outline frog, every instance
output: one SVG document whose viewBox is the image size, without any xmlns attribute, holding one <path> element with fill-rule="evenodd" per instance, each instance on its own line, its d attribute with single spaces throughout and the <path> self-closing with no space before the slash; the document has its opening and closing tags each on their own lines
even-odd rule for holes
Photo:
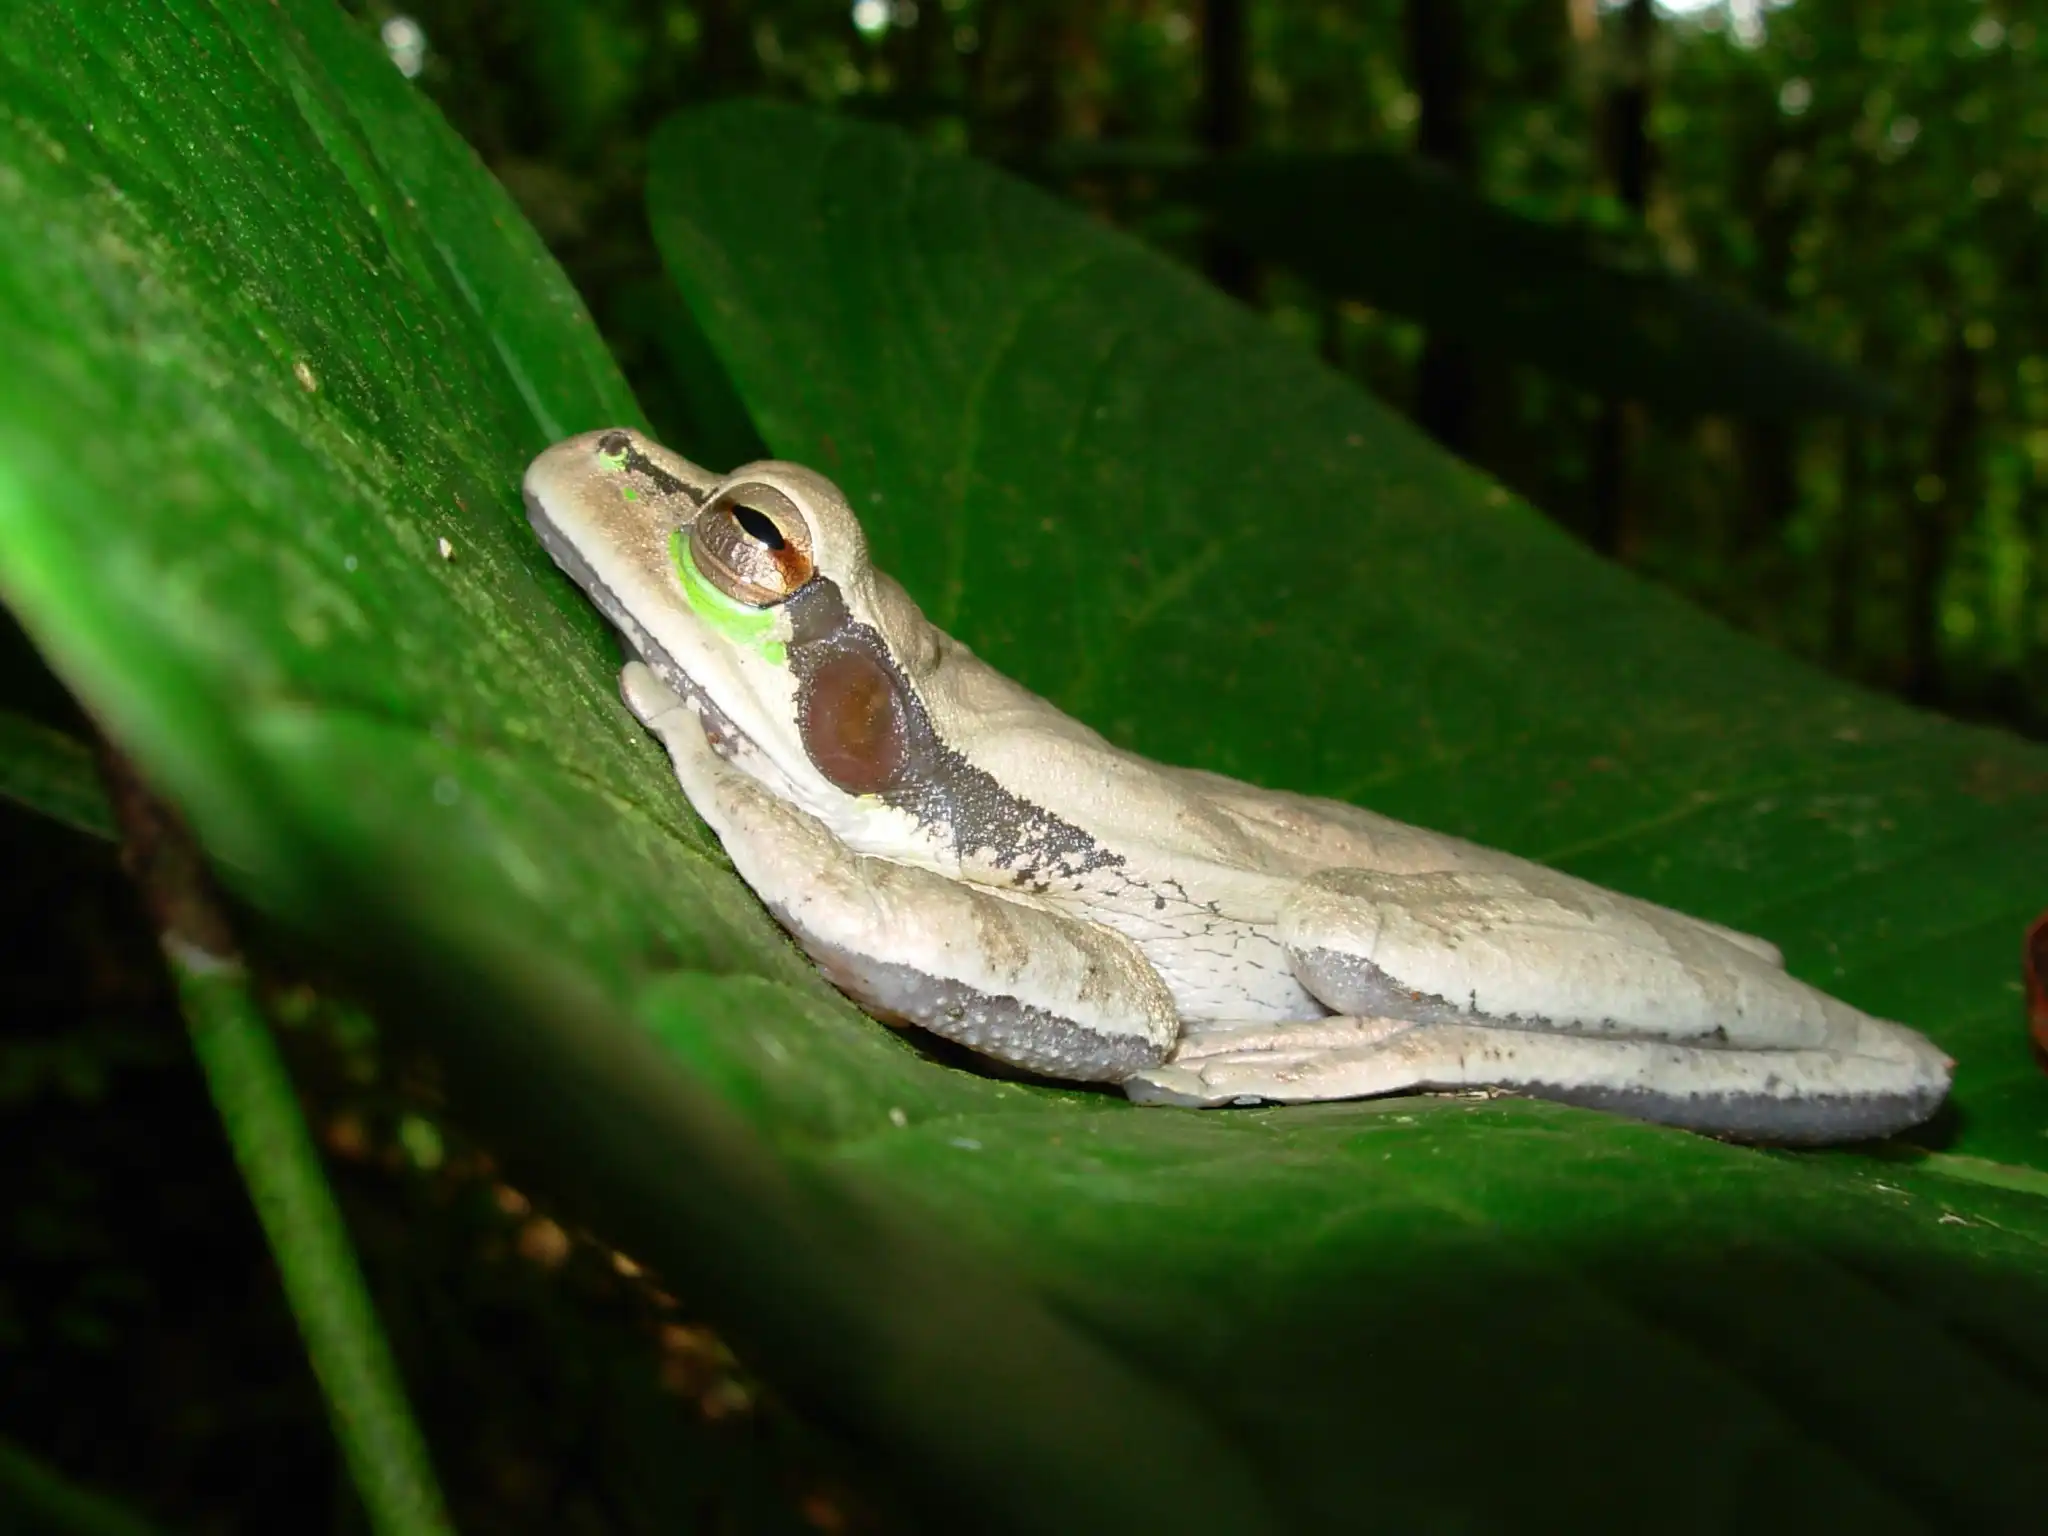
<svg viewBox="0 0 2048 1536">
<path fill-rule="evenodd" d="M 665 750 L 679 786 L 749 887 L 825 978 L 882 1022 L 929 1031 L 1018 1075 L 1116 1087 L 1138 1105 L 1202 1108 L 1287 1105 L 1410 1094 L 1522 1095 L 1742 1141 L 1798 1145 L 1882 1138 L 1928 1121 L 1947 1098 L 1954 1062 L 1919 1031 L 1870 1015 L 1792 975 L 1771 942 L 1483 845 L 1341 802 L 1154 761 L 1114 743 L 998 670 L 929 619 L 903 586 L 875 567 L 851 503 L 830 478 L 796 463 L 764 459 L 718 475 L 629 427 L 568 437 L 533 459 L 522 484 L 529 523 L 545 550 L 625 641 L 622 701 Z"/>
</svg>

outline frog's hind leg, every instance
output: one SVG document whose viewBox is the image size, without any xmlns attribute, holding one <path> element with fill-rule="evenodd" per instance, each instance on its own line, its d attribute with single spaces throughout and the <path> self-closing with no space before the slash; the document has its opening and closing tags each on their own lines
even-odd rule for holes
<svg viewBox="0 0 2048 1536">
<path fill-rule="evenodd" d="M 1642 1040 L 1604 1039 L 1478 1024 L 1423 1024 L 1381 1017 L 1337 1016 L 1304 1024 L 1191 1030 L 1170 1061 L 1125 1081 L 1126 1092 L 1137 1102 L 1194 1106 L 1339 1100 L 1410 1092 L 1492 1088 L 1614 1112 L 1712 1134 L 1779 1144 L 1813 1144 L 1884 1136 L 1926 1120 L 1945 1096 L 1946 1067 L 1896 1056 L 1844 1056 L 1828 1051 L 1764 1051 L 1689 1047 Z"/>
<path fill-rule="evenodd" d="M 1188 1104 L 1339 1099 L 1429 1089 L 1501 1088 L 1744 1139 L 1807 1144 L 1889 1134 L 1931 1116 L 1947 1092 L 1950 1064 L 1936 1047 L 1911 1030 L 1866 1015 L 1786 975 L 1767 953 L 1731 941 L 1724 931 L 1533 865 L 1507 870 L 1400 875 L 1341 870 L 1312 879 L 1283 916 L 1281 934 L 1298 977 L 1335 1015 L 1321 1020 L 1191 1028 L 1171 1060 L 1126 1085 L 1136 1100 Z"/>
</svg>

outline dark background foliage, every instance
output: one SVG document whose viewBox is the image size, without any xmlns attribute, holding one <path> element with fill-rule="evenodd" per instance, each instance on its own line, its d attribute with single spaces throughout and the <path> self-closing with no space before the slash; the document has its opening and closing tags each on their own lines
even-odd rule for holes
<svg viewBox="0 0 2048 1536">
<path fill-rule="evenodd" d="M 1390 0 L 1260 5 L 1248 0 L 890 0 L 886 3 L 512 4 L 362 6 L 522 204 L 568 266 L 657 418 L 682 419 L 658 277 L 639 207 L 647 129 L 678 102 L 760 91 L 900 123 L 937 143 L 1028 171 L 1159 240 L 1600 549 L 1810 659 L 1932 706 L 2038 732 L 2048 726 L 2048 376 L 2042 217 L 2048 210 L 2048 39 L 2023 5 L 1749 0 L 1661 7 L 1644 0 Z M 1671 271 L 1753 304 L 1817 348 L 1888 386 L 1890 411 L 1843 410 L 1847 394 L 1791 388 L 1722 354 L 1678 353 L 1648 377 L 1628 360 L 1588 355 L 1602 289 L 1559 318 L 1571 341 L 1548 347 L 1543 315 L 1485 310 L 1487 287 L 1558 280 L 1542 249 L 1431 251 L 1406 275 L 1374 267 L 1374 246 L 1409 245 L 1431 210 L 1389 200 L 1407 184 L 1334 175 L 1329 157 L 1378 151 L 1427 160 L 1490 204 L 1601 242 L 1618 264 Z M 1283 218 L 1245 218 L 1264 239 L 1239 239 L 1208 188 L 1162 173 L 1190 153 L 1259 158 L 1260 179 L 1286 178 Z"/>
<path fill-rule="evenodd" d="M 350 7 L 501 178 L 571 273 L 659 431 L 723 462 L 760 446 L 662 268 L 642 202 L 653 126 L 679 105 L 763 93 L 900 124 L 933 145 L 1016 169 L 1169 250 L 1606 555 L 1843 676 L 2034 735 L 2048 731 L 2048 344 L 2041 229 L 2048 209 L 2048 32 L 2018 4 L 1829 0 L 1658 8 L 1642 0 L 1358 0 L 1343 4 L 1148 0 L 598 0 L 438 0 Z M 299 1529 L 318 1487 L 337 1530 L 359 1521 L 252 1220 L 187 1056 L 146 934 L 110 853 L 0 804 L 7 1010 L 0 1050 L 0 1135 L 9 1149 L 0 1292 L 6 1434 L 186 1530 Z M 440 1121 L 434 1071 L 351 1036 L 308 998 L 290 1047 L 400 1349 L 435 1362 L 419 1407 L 467 1529 L 840 1529 L 892 1523 L 835 1448 L 785 1411 L 675 1299 L 553 1221 Z M 61 724 L 77 723 L 10 629 L 10 704 Z M 1541 299 L 1582 275 L 1587 250 L 1605 271 L 1562 320 Z M 1393 218 L 1442 242 L 1427 253 L 1379 238 Z M 639 1491 L 689 1482 L 688 1507 L 649 1511 Z M 634 1479 L 621 1465 L 686 1461 L 691 1478 Z M 1725 331 L 1757 339 L 1749 351 L 1713 350 Z M 1586 305 L 1621 315 L 1610 342 Z"/>
</svg>

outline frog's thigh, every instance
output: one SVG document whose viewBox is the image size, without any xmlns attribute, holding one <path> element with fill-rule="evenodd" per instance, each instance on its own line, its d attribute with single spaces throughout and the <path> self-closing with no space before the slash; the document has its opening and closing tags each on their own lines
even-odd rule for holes
<svg viewBox="0 0 2048 1536">
<path fill-rule="evenodd" d="M 1728 931 L 1531 864 L 1517 869 L 1399 875 L 1359 870 L 1325 871 L 1306 881 L 1281 916 L 1279 935 L 1300 980 L 1322 1003 L 1339 1013 L 1502 1024 L 1580 1034 L 1652 1037 L 1709 1046 L 1858 1050 L 1874 1020 L 1784 973 L 1771 954 L 1733 940 Z"/>
<path fill-rule="evenodd" d="M 667 748 L 685 794 L 721 841 L 742 877 L 833 982 L 873 1011 L 909 1022 L 1030 1071 L 1071 1079 L 1117 1081 L 1164 1059 L 1179 1030 L 1169 990 L 1130 941 L 1116 933 L 921 869 L 855 853 L 841 845 L 820 822 L 774 796 L 715 752 L 694 709 L 636 661 L 621 674 L 625 701 Z"/>
</svg>

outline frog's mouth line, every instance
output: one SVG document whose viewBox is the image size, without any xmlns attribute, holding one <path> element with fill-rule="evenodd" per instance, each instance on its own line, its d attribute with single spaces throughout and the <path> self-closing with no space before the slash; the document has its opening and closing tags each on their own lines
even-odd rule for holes
<svg viewBox="0 0 2048 1536">
<path fill-rule="evenodd" d="M 668 651 L 635 620 L 570 539 L 562 534 L 533 494 L 524 497 L 530 525 L 555 563 L 583 592 L 634 654 L 668 687 L 692 706 L 706 726 L 707 738 L 721 757 L 731 760 L 739 750 L 755 746 Z"/>
</svg>

